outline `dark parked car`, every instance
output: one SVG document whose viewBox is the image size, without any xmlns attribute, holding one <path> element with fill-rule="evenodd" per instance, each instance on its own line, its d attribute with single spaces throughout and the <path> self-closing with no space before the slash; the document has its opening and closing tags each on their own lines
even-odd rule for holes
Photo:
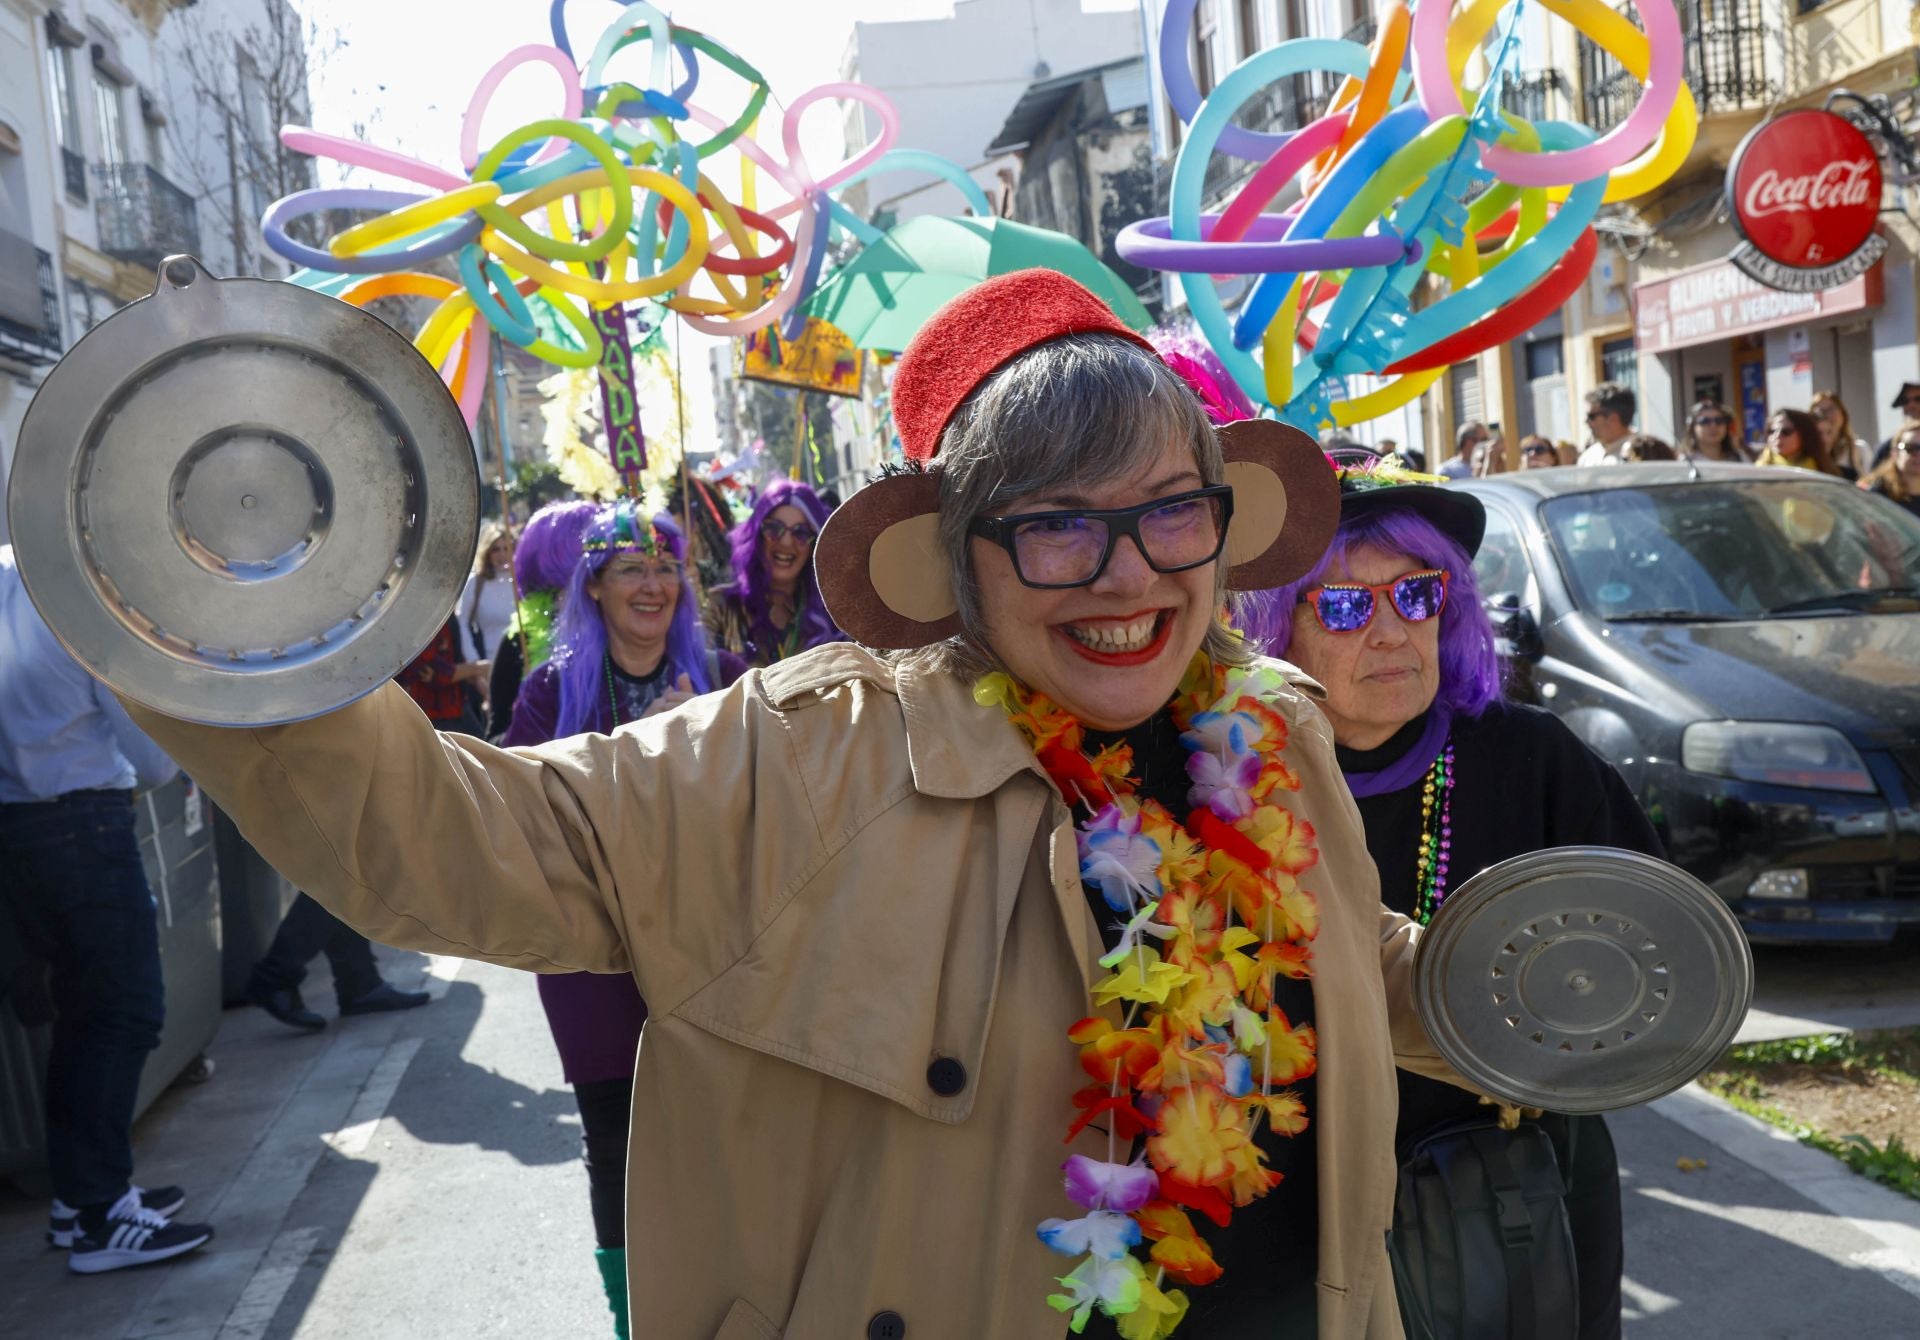
<svg viewBox="0 0 1920 1340">
<path fill-rule="evenodd" d="M 1514 694 L 1552 710 L 1621 771 L 1655 823 L 1673 859 L 1726 897 L 1754 940 L 1883 940 L 1920 919 L 1920 518 L 1845 483 L 1799 469 L 1680 464 L 1518 472 L 1464 482 L 1488 507 L 1488 531 L 1474 570 L 1513 656 Z"/>
</svg>

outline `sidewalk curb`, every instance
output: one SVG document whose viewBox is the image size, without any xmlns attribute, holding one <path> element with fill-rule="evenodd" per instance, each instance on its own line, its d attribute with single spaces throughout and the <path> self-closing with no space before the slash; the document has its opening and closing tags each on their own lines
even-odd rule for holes
<svg viewBox="0 0 1920 1340">
<path fill-rule="evenodd" d="M 1858 1175 L 1833 1155 L 1803 1144 L 1786 1132 L 1744 1112 L 1693 1082 L 1649 1105 L 1650 1109 L 1846 1221 L 1860 1232 L 1883 1245 L 1867 1264 L 1910 1292 L 1920 1294 L 1920 1203 Z"/>
</svg>

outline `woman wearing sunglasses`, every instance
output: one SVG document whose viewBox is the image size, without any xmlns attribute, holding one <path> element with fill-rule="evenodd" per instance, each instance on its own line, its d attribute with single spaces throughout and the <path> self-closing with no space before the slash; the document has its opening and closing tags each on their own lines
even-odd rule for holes
<svg viewBox="0 0 1920 1340">
<path fill-rule="evenodd" d="M 1249 616 L 1250 633 L 1268 653 L 1289 660 L 1325 687 L 1321 708 L 1332 727 L 1338 763 L 1358 804 L 1386 906 L 1426 925 L 1465 879 L 1503 859 L 1559 845 L 1597 844 L 1661 854 L 1661 842 L 1618 775 L 1550 712 L 1503 701 L 1494 629 L 1481 603 L 1471 564 L 1485 530 L 1485 509 L 1474 496 L 1356 458 L 1339 460 L 1342 498 L 1340 526 L 1325 557 L 1304 577 L 1271 593 Z M 1622 1247 L 1618 1176 L 1611 1139 L 1601 1117 L 1536 1116 L 1545 1128 L 1570 1187 L 1566 1202 L 1577 1267 L 1577 1334 L 1583 1340 L 1620 1335 Z M 1472 1093 L 1400 1071 L 1398 1137 L 1401 1148 L 1443 1126 L 1488 1115 Z M 1464 1291 L 1456 1302 L 1466 1310 L 1439 1334 L 1504 1335 L 1505 1284 L 1490 1279 L 1491 1292 Z"/>
<path fill-rule="evenodd" d="M 1742 438 L 1739 424 L 1727 407 L 1716 400 L 1700 399 L 1693 406 L 1680 442 L 1680 454 L 1686 457 L 1734 463 L 1750 463 L 1752 456 Z"/>
<path fill-rule="evenodd" d="M 1814 418 L 1808 412 L 1792 409 L 1780 409 L 1769 418 L 1766 446 L 1756 459 L 1757 465 L 1797 467 L 1842 477 L 1844 471 L 1832 461 Z"/>
<path fill-rule="evenodd" d="M 782 478 L 764 489 L 747 517 L 730 532 L 733 581 L 711 591 L 706 612 L 707 627 L 718 645 L 756 666 L 766 666 L 797 652 L 843 637 L 833 623 L 820 596 L 813 565 L 813 549 L 829 511 L 810 484 Z"/>
<path fill-rule="evenodd" d="M 632 726 L 516 750 L 435 734 L 396 688 L 299 724 L 237 732 L 138 715 L 273 862 L 378 940 L 540 970 L 631 974 L 650 1007 L 628 1142 L 627 1275 L 648 1340 L 980 1335 L 1002 1340 L 1062 1340 L 1068 1332 L 1206 1340 L 1396 1340 L 1400 1333 L 1385 1242 L 1393 1203 L 1395 1064 L 1449 1075 L 1411 1009 L 1412 923 L 1380 907 L 1375 871 L 1311 687 L 1254 654 L 1226 619 L 1235 591 L 1279 586 L 1315 566 L 1341 507 L 1335 477 L 1310 437 L 1271 420 L 1213 427 L 1180 377 L 1088 290 L 1052 270 L 989 278 L 936 313 L 898 362 L 891 405 L 910 468 L 875 480 L 834 512 L 817 541 L 819 588 L 852 642 L 817 647 Z"/>
</svg>

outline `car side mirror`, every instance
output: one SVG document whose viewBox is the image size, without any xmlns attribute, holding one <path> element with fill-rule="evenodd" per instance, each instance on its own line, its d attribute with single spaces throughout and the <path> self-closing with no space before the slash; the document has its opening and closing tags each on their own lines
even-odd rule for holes
<svg viewBox="0 0 1920 1340">
<path fill-rule="evenodd" d="M 1498 592 L 1485 599 L 1484 607 L 1493 625 L 1500 654 L 1514 660 L 1537 660 L 1543 653 L 1543 641 L 1538 624 L 1531 611 L 1524 607 L 1518 594 L 1513 592 Z"/>
</svg>

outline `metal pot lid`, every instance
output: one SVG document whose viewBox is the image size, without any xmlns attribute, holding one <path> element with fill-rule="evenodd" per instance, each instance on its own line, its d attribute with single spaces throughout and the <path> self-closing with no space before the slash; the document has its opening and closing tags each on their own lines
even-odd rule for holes
<svg viewBox="0 0 1920 1340">
<path fill-rule="evenodd" d="M 477 471 L 470 439 L 455 401 L 427 360 L 385 322 L 351 305 L 285 282 L 215 278 L 189 256 L 165 260 L 154 295 L 125 307 L 86 335 L 48 375 L 24 418 L 7 501 L 17 561 L 32 600 L 66 647 L 94 674 L 123 695 L 173 717 L 223 725 L 271 724 L 309 718 L 354 701 L 402 669 L 444 625 L 471 566 L 478 526 Z"/>
<path fill-rule="evenodd" d="M 1446 899 L 1419 941 L 1414 966 L 1415 1005 L 1435 1047 L 1472 1086 L 1507 1102 L 1565 1113 L 1601 1112 L 1647 1102 L 1681 1087 L 1711 1065 L 1731 1042 L 1752 1000 L 1752 960 L 1745 936 L 1726 904 L 1703 883 L 1664 861 L 1610 847 L 1563 847 L 1512 858 L 1477 874 Z"/>
</svg>

